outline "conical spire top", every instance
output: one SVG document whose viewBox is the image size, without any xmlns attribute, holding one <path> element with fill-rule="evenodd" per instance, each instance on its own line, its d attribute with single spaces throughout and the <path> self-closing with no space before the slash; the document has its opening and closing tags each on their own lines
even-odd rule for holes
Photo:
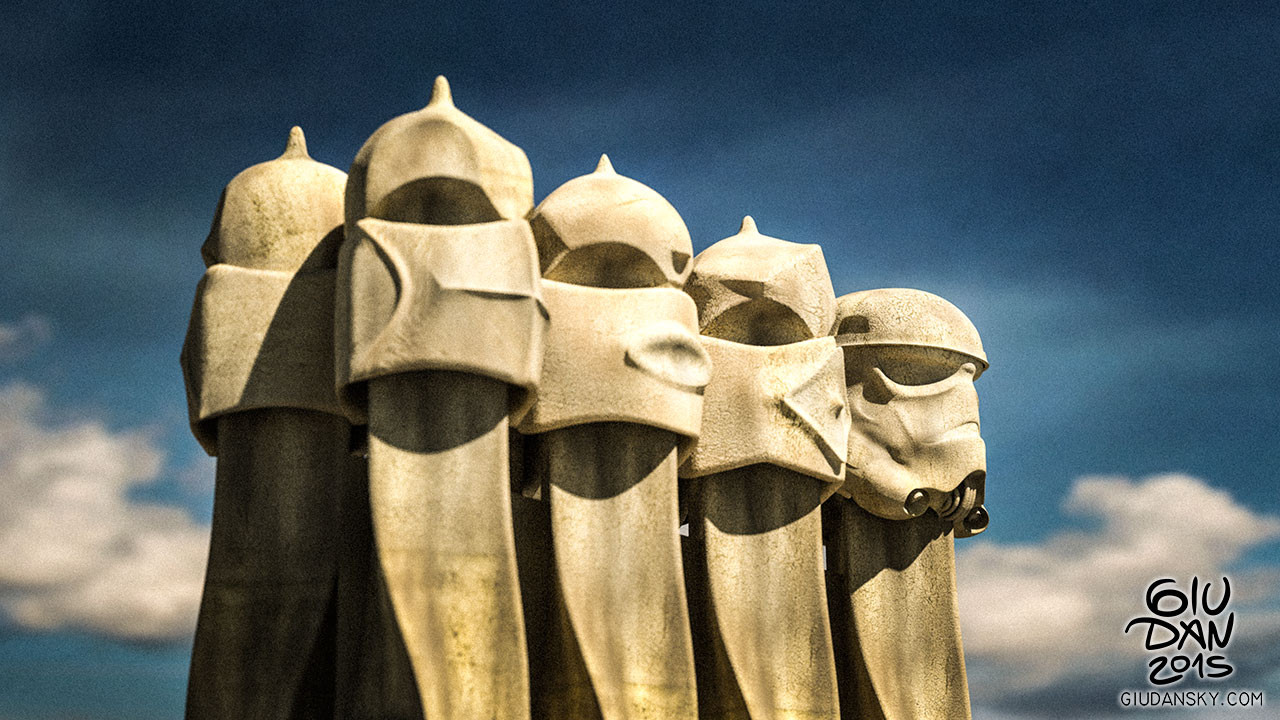
<svg viewBox="0 0 1280 720">
<path fill-rule="evenodd" d="M 438 75 L 435 79 L 431 98 L 427 107 L 453 107 L 453 101 L 450 86 L 444 75 Z"/>
<path fill-rule="evenodd" d="M 597 174 L 617 174 L 607 154 L 602 154 L 594 172 Z"/>
<path fill-rule="evenodd" d="M 293 126 L 290 131 L 285 150 L 280 157 L 283 159 L 310 159 L 307 148 L 305 136 L 302 129 L 298 126 Z"/>
<path fill-rule="evenodd" d="M 739 235 L 748 234 L 759 234 L 756 223 L 750 214 L 743 217 L 738 233 Z"/>
</svg>

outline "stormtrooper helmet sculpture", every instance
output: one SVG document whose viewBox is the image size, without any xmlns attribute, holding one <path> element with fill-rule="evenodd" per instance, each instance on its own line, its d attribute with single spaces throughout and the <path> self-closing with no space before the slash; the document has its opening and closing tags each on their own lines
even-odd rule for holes
<svg viewBox="0 0 1280 720">
<path fill-rule="evenodd" d="M 839 298 L 836 340 L 844 352 L 848 408 L 852 419 L 847 458 L 847 479 L 840 492 L 874 515 L 893 520 L 904 520 L 919 516 L 931 509 L 953 526 L 956 537 L 966 537 L 983 531 L 989 520 L 983 504 L 986 464 L 974 382 L 989 365 L 976 328 L 958 308 L 936 295 L 914 289 L 878 289 L 852 293 Z"/>
</svg>

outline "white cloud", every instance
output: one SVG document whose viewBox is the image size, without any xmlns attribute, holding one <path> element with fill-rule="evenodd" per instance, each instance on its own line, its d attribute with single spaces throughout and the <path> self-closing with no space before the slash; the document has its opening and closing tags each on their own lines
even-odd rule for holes
<svg viewBox="0 0 1280 720">
<path fill-rule="evenodd" d="M 41 315 L 29 314 L 15 322 L 0 322 L 0 360 L 9 360 L 29 355 L 49 341 L 51 334 L 51 325 L 48 319 Z"/>
<path fill-rule="evenodd" d="M 1144 593 L 1151 580 L 1173 576 L 1184 591 L 1192 576 L 1215 580 L 1215 599 L 1224 574 L 1234 581 L 1230 609 L 1249 611 L 1237 617 L 1237 635 L 1247 639 L 1230 643 L 1225 653 L 1230 660 L 1249 660 L 1232 654 L 1264 646 L 1263 637 L 1280 639 L 1280 619 L 1275 612 L 1249 604 L 1280 596 L 1280 568 L 1258 568 L 1237 574 L 1231 567 L 1249 550 L 1280 537 L 1280 518 L 1259 514 L 1235 501 L 1229 494 L 1193 477 L 1171 474 L 1136 481 L 1115 477 L 1090 477 L 1076 481 L 1063 509 L 1097 527 L 1090 531 L 1063 531 L 1034 544 L 999 544 L 979 540 L 960 550 L 956 563 L 966 659 L 973 665 L 987 670 L 973 687 L 975 698 L 998 704 L 1052 692 L 1084 677 L 1128 678 L 1143 671 L 1150 654 L 1143 649 L 1140 630 L 1124 635 L 1126 622 L 1145 613 Z"/>
<path fill-rule="evenodd" d="M 37 389 L 20 383 L 0 387 L 0 608 L 21 627 L 39 630 L 75 628 L 136 640 L 155 641 L 184 637 L 192 633 L 198 609 L 209 540 L 209 527 L 197 525 L 183 509 L 131 501 L 128 493 L 157 479 L 164 457 L 146 432 L 114 431 L 93 420 L 55 426 L 44 418 L 44 398 Z"/>
</svg>

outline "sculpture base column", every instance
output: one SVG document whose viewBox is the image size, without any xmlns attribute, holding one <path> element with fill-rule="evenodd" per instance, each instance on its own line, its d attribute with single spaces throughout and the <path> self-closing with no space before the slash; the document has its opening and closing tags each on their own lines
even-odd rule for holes
<svg viewBox="0 0 1280 720">
<path fill-rule="evenodd" d="M 332 716 L 334 698 L 334 638 L 336 579 L 336 496 L 347 443 L 348 423 L 334 415 L 306 410 L 275 408 L 228 414 L 217 419 L 218 456 L 210 557 L 192 656 L 186 711 L 188 720 L 224 720 L 228 718 L 301 719 Z"/>
<path fill-rule="evenodd" d="M 692 720 L 697 717 L 693 659 L 678 533 L 677 470 L 677 434 L 632 423 L 589 423 L 536 435 L 538 472 L 548 479 L 554 561 L 558 576 L 550 643 L 558 659 L 555 676 L 548 679 L 545 696 L 534 700 L 546 718 L 655 718 Z"/>
<path fill-rule="evenodd" d="M 433 371 L 391 375 L 368 381 L 370 497 L 377 553 L 415 675 L 425 714 L 430 719 L 528 718 L 529 709 L 526 649 L 517 577 L 508 473 L 508 386 L 501 382 L 473 374 Z"/>
<path fill-rule="evenodd" d="M 823 573 L 820 503 L 828 483 L 777 467 L 758 464 L 691 480 L 690 554 L 702 556 L 687 567 L 686 578 L 696 615 L 700 717 L 720 720 L 833 719 L 838 716 L 835 664 L 831 641 Z"/>
<path fill-rule="evenodd" d="M 968 720 L 970 710 L 956 599 L 954 545 L 948 526 L 934 512 L 906 521 L 887 520 L 870 514 L 851 501 L 834 498 L 824 506 L 824 523 L 829 543 L 828 551 L 831 612 L 843 716 L 860 720 Z"/>
<path fill-rule="evenodd" d="M 367 466 L 364 456 L 348 456 L 344 461 L 340 503 L 337 631 L 335 720 L 422 720 L 423 714 L 417 685 L 401 631 L 396 621 L 385 579 L 374 547 Z"/>
</svg>

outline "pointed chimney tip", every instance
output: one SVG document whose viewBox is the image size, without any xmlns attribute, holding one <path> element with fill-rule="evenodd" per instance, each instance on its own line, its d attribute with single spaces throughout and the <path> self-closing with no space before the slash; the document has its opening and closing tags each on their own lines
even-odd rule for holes
<svg viewBox="0 0 1280 720">
<path fill-rule="evenodd" d="M 438 106 L 453 106 L 453 101 L 450 86 L 447 79 L 442 75 L 438 75 L 435 79 L 431 98 L 427 107 Z"/>
<path fill-rule="evenodd" d="M 759 234 L 756 223 L 751 215 L 746 215 L 742 220 L 738 234 Z"/>
<path fill-rule="evenodd" d="M 305 136 L 302 129 L 298 126 L 293 126 L 290 131 L 285 150 L 281 157 L 286 158 L 310 159 L 307 148 Z"/>
<path fill-rule="evenodd" d="M 602 154 L 594 173 L 611 174 L 617 174 L 607 154 Z"/>
</svg>

